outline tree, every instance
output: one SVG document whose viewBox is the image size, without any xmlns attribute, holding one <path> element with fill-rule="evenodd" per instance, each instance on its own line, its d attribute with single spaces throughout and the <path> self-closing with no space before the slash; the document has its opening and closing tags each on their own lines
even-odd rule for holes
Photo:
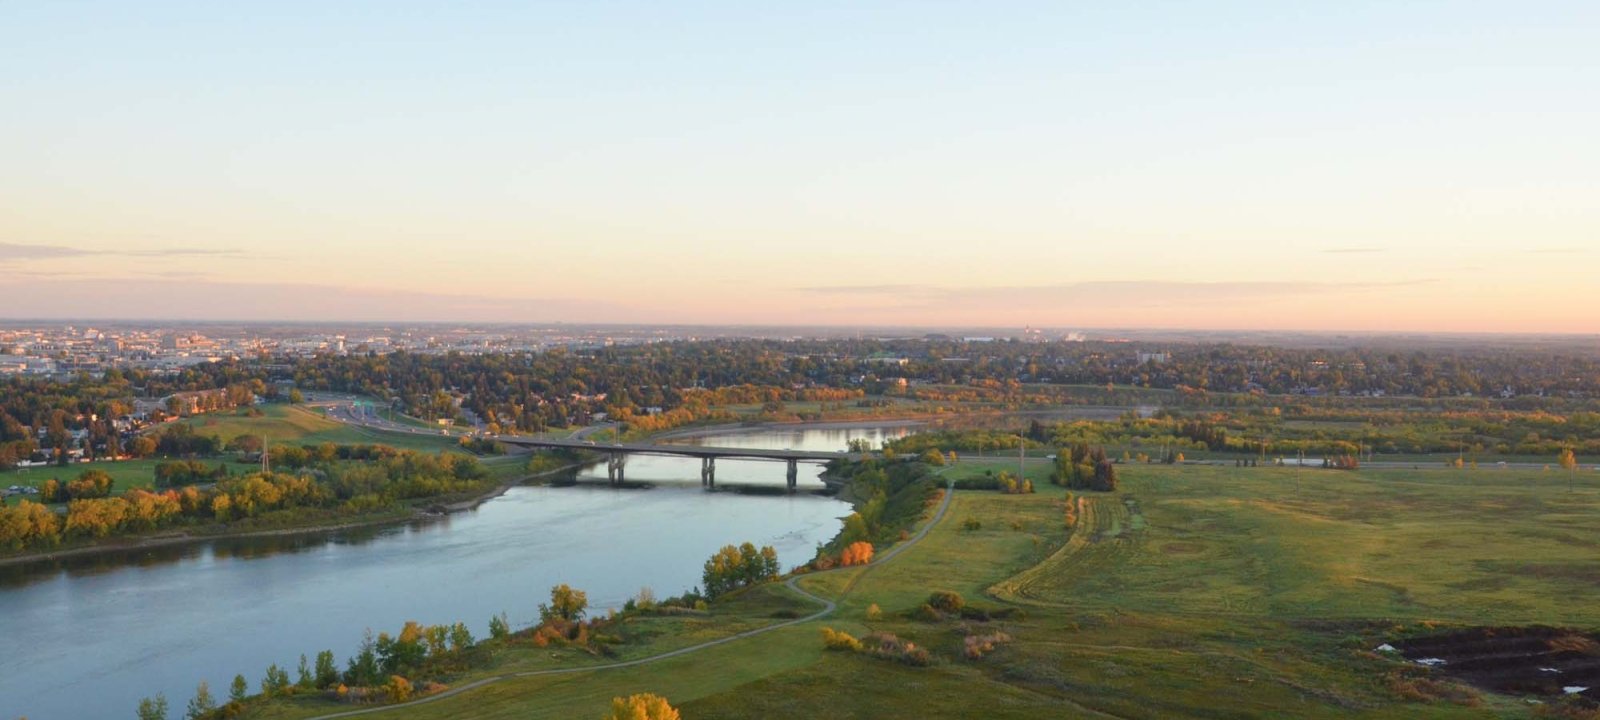
<svg viewBox="0 0 1600 720">
<path fill-rule="evenodd" d="M 870 563 L 874 552 L 873 544 L 859 540 L 847 546 L 841 554 L 840 566 L 864 565 Z"/>
<path fill-rule="evenodd" d="M 306 655 L 301 654 L 297 670 L 297 679 L 296 684 L 299 689 L 310 690 L 315 689 L 316 685 L 315 676 L 313 675 Z"/>
<path fill-rule="evenodd" d="M 557 619 L 568 622 L 572 622 L 581 618 L 585 612 L 587 605 L 586 593 L 571 588 L 566 584 L 560 584 L 551 589 L 551 601 L 549 605 L 541 604 L 539 608 L 541 622 L 547 623 Z"/>
<path fill-rule="evenodd" d="M 1570 447 L 1562 450 L 1558 458 L 1558 461 L 1561 467 L 1569 471 L 1569 492 L 1573 487 L 1573 482 L 1578 464 L 1574 452 Z"/>
<path fill-rule="evenodd" d="M 491 638 L 496 639 L 502 639 L 506 637 L 510 634 L 508 623 L 504 613 L 492 617 L 489 623 L 489 630 Z"/>
<path fill-rule="evenodd" d="M 769 546 L 758 549 L 751 543 L 746 542 L 740 546 L 726 545 L 704 563 L 702 576 L 706 594 L 713 598 L 739 587 L 761 583 L 778 576 L 780 569 L 776 551 Z M 847 520 L 845 524 L 848 532 L 851 523 Z"/>
<path fill-rule="evenodd" d="M 235 676 L 230 686 L 229 696 L 231 701 L 240 702 L 244 702 L 248 696 L 248 683 L 242 674 Z"/>
<path fill-rule="evenodd" d="M 290 685 L 287 671 L 274 664 L 270 664 L 260 686 L 263 695 L 270 698 L 283 693 Z"/>
<path fill-rule="evenodd" d="M 199 720 L 217 708 L 216 703 L 209 689 L 208 683 L 203 680 L 198 684 L 195 697 L 189 701 L 186 714 L 187 720 Z"/>
<path fill-rule="evenodd" d="M 292 404 L 300 404 L 304 402 L 304 398 L 303 395 L 299 389 L 291 389 L 289 395 L 289 402 Z"/>
<path fill-rule="evenodd" d="M 374 638 L 369 628 L 364 634 L 362 643 L 356 656 L 350 657 L 344 679 L 347 684 L 361 686 L 368 686 L 376 684 L 379 678 L 379 668 Z"/>
<path fill-rule="evenodd" d="M 326 688 L 337 684 L 339 680 L 339 674 L 332 651 L 325 650 L 318 653 L 315 663 L 315 682 L 317 688 Z"/>
<path fill-rule="evenodd" d="M 153 698 L 142 698 L 139 702 L 137 710 L 137 717 L 141 720 L 167 720 L 167 715 L 169 708 L 167 700 L 163 693 L 159 693 Z"/>
<path fill-rule="evenodd" d="M 470 631 L 464 623 L 457 623 L 450 628 L 449 637 L 450 647 L 452 652 L 460 653 L 465 651 L 474 645 L 475 641 Z"/>
<path fill-rule="evenodd" d="M 610 712 L 604 716 L 601 720 L 682 720 L 679 712 L 671 706 L 665 698 L 649 693 L 640 693 L 625 698 L 617 697 L 613 699 Z"/>
</svg>

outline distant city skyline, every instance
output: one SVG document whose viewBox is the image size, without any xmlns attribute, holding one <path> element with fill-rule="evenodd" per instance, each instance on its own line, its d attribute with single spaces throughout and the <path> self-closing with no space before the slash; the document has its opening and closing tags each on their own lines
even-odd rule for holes
<svg viewBox="0 0 1600 720">
<path fill-rule="evenodd" d="M 601 323 L 1599 333 L 1600 168 L 1599 5 L 1577 2 L 1501 4 L 1360 2 L 1302 8 L 1257 2 L 1121 6 L 1041 2 L 991 4 L 815 3 L 789 7 L 623 2 L 600 4 L 279 3 L 245 8 L 193 2 L 0 4 L 0 262 L 1 318 L 296 321 Z"/>
</svg>

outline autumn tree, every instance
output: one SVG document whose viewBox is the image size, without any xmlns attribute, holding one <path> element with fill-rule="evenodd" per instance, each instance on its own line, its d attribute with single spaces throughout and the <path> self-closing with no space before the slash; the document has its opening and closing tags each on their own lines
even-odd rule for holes
<svg viewBox="0 0 1600 720">
<path fill-rule="evenodd" d="M 550 592 L 550 601 L 548 605 L 541 603 L 539 607 L 541 622 L 548 623 L 554 620 L 572 622 L 581 618 L 585 613 L 587 606 L 587 598 L 585 592 L 571 588 L 566 584 L 561 584 L 552 588 Z"/>
<path fill-rule="evenodd" d="M 601 720 L 681 720 L 681 715 L 663 697 L 649 693 L 634 694 L 626 698 L 617 697 L 613 699 L 610 712 L 604 716 Z"/>
<path fill-rule="evenodd" d="M 739 546 L 726 545 L 705 562 L 702 578 L 706 594 L 713 598 L 737 588 L 760 583 L 777 577 L 781 572 L 776 552 L 770 545 L 757 549 L 752 543 L 746 542 Z"/>
<path fill-rule="evenodd" d="M 870 542 L 859 541 L 849 544 L 840 555 L 840 566 L 865 565 L 871 562 L 874 552 L 874 547 Z"/>
</svg>

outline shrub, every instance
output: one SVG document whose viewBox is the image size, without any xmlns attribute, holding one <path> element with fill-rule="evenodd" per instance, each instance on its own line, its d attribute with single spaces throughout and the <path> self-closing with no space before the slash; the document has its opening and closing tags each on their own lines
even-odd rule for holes
<svg viewBox="0 0 1600 720">
<path fill-rule="evenodd" d="M 969 517 L 963 520 L 962 527 L 963 531 L 974 531 L 981 530 L 983 524 L 978 519 Z"/>
<path fill-rule="evenodd" d="M 882 616 L 881 608 L 875 603 L 872 603 L 866 610 L 865 616 L 868 621 L 874 621 L 881 620 Z"/>
<path fill-rule="evenodd" d="M 397 675 L 392 675 L 383 689 L 386 696 L 391 702 L 405 702 L 411 698 L 413 691 L 413 685 L 407 678 Z"/>
<path fill-rule="evenodd" d="M 832 651 L 860 652 L 863 648 L 861 641 L 847 633 L 840 631 L 836 631 L 831 628 L 823 627 L 821 631 L 825 649 Z"/>
<path fill-rule="evenodd" d="M 866 638 L 865 646 L 872 656 L 891 660 L 914 666 L 928 666 L 931 662 L 931 656 L 926 649 L 918 646 L 913 642 L 903 640 L 890 633 L 877 633 Z"/>
<path fill-rule="evenodd" d="M 602 720 L 680 720 L 680 713 L 671 706 L 665 698 L 649 693 L 642 693 L 623 698 L 619 697 L 613 698 L 610 711 Z"/>
<path fill-rule="evenodd" d="M 954 591 L 942 590 L 930 594 L 927 604 L 933 608 L 942 612 L 957 613 L 965 606 L 964 598 Z"/>
<path fill-rule="evenodd" d="M 979 659 L 994 650 L 996 646 L 1011 641 L 1010 636 L 1002 632 L 981 635 L 969 635 L 964 638 L 963 647 L 963 653 L 966 658 L 974 660 Z"/>
</svg>

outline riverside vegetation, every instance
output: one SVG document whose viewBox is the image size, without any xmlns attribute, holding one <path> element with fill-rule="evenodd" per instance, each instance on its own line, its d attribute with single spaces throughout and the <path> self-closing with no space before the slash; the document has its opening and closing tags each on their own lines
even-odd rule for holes
<svg viewBox="0 0 1600 720">
<path fill-rule="evenodd" d="M 759 583 L 711 597 L 657 601 L 645 594 L 589 632 L 590 646 L 536 646 L 538 630 L 507 642 L 485 639 L 484 663 L 440 678 L 457 689 L 489 676 L 498 680 L 426 703 L 402 705 L 385 713 L 407 718 L 599 716 L 615 697 L 658 692 L 689 718 L 735 718 L 778 714 L 829 717 L 987 716 L 1170 717 L 1258 716 L 1407 718 L 1588 717 L 1582 696 L 1525 698 L 1493 692 L 1376 649 L 1467 627 L 1543 624 L 1580 629 L 1600 627 L 1600 608 L 1569 600 L 1591 592 L 1599 569 L 1600 530 L 1589 520 L 1600 507 L 1600 493 L 1591 486 L 1568 487 L 1563 473 L 1532 469 L 1327 469 L 1116 463 L 1116 491 L 1060 488 L 1074 479 L 1051 462 L 1028 462 L 1023 475 L 1038 491 L 956 490 L 944 521 L 891 563 L 841 563 L 849 548 L 866 541 L 881 555 L 924 518 L 946 482 L 988 477 L 1016 468 L 1015 461 L 968 457 L 942 467 L 919 462 L 839 464 L 858 512 L 793 580 L 801 590 L 838 604 L 828 616 L 635 667 L 583 670 L 618 660 L 638 659 L 818 612 L 817 606 L 778 583 Z M 251 705 L 246 717 L 305 718 L 329 713 L 326 698 L 293 695 Z M 516 674 L 569 667 L 575 675 Z M 627 640 L 614 644 L 594 639 L 612 634 Z"/>
</svg>

